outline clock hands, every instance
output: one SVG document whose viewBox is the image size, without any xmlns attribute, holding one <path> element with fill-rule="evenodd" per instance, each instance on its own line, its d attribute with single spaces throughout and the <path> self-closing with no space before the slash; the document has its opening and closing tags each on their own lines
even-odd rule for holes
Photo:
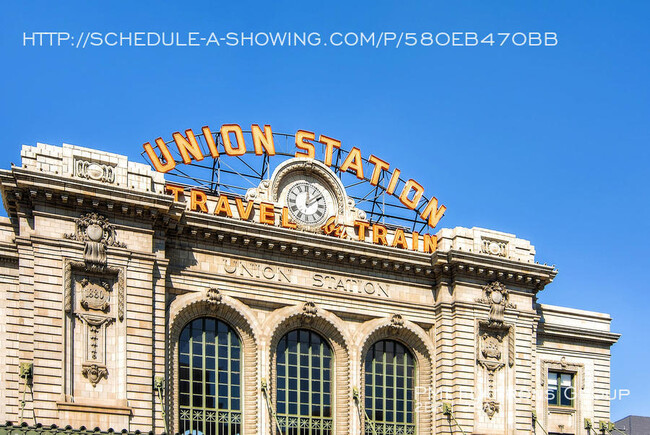
<svg viewBox="0 0 650 435">
<path fill-rule="evenodd" d="M 308 225 L 316 225 L 327 212 L 327 203 L 326 199 L 327 195 L 317 186 L 308 182 L 300 182 L 290 188 L 287 194 L 287 203 L 290 212 L 298 221 Z"/>
<path fill-rule="evenodd" d="M 321 195 L 319 195 L 310 202 L 307 198 L 305 205 L 306 207 L 310 207 L 313 204 L 317 202 L 324 197 Z"/>
</svg>

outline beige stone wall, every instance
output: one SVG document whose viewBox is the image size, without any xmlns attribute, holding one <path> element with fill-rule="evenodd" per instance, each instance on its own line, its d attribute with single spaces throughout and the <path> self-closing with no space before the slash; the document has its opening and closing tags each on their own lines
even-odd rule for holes
<svg viewBox="0 0 650 435">
<path fill-rule="evenodd" d="M 555 268 L 535 263 L 535 247 L 511 234 L 476 228 L 440 229 L 438 252 L 429 255 L 191 212 L 163 193 L 164 179 L 144 165 L 128 162 L 125 157 L 67 145 L 62 147 L 40 144 L 22 149 L 22 166 L 0 171 L 0 186 L 10 219 L 0 219 L 0 418 L 18 422 L 23 386 L 18 375 L 20 362 L 34 362 L 34 384 L 27 392 L 24 420 L 35 423 L 163 432 L 162 410 L 166 411 L 170 430 L 178 430 L 176 338 L 183 326 L 197 316 L 214 315 L 231 323 L 245 340 L 245 433 L 271 433 L 272 422 L 260 390 L 262 379 L 268 380 L 273 398 L 274 344 L 284 332 L 297 327 L 311 328 L 326 336 L 336 354 L 335 424 L 339 433 L 360 433 L 362 426 L 351 394 L 355 386 L 363 393 L 362 359 L 366 348 L 378 339 L 391 338 L 406 343 L 417 358 L 418 433 L 449 433 L 453 424 L 442 412 L 442 402 L 450 402 L 456 419 L 467 433 L 496 434 L 532 433 L 531 417 L 534 410 L 547 430 L 581 426 L 583 419 L 609 420 L 609 349 L 618 337 L 610 332 L 607 315 L 536 304 L 536 294 L 553 280 Z M 561 413 L 546 406 L 546 370 L 557 365 L 576 372 L 581 392 L 575 411 Z M 93 212 L 105 217 L 115 232 L 115 240 L 105 245 L 105 270 L 92 269 L 92 245 L 75 235 L 79 217 Z M 83 307 L 83 278 L 107 282 L 110 306 L 105 311 Z M 103 322 L 97 360 L 93 360 L 85 317 Z M 108 373 L 93 386 L 83 368 L 93 361 L 104 365 Z M 503 284 L 504 302 L 491 301 L 486 285 Z M 160 402 L 153 387 L 155 377 L 165 377 L 164 404 Z M 209 299 L 209 288 L 216 288 L 221 296 L 217 304 Z M 308 315 L 304 310 L 305 303 L 314 303 L 316 312 Z"/>
<path fill-rule="evenodd" d="M 586 417 L 596 424 L 601 421 L 609 421 L 610 409 L 610 347 L 612 342 L 616 340 L 617 335 L 610 332 L 609 327 L 611 320 L 609 315 L 547 305 L 539 305 L 544 324 L 539 335 L 537 358 L 538 372 L 537 383 L 543 387 L 544 375 L 550 369 L 573 373 L 579 387 L 577 391 L 576 410 L 571 412 L 549 406 L 544 402 L 538 403 L 538 414 L 544 418 L 547 426 L 552 431 L 558 431 L 561 424 L 567 430 L 572 427 L 582 428 Z"/>
</svg>

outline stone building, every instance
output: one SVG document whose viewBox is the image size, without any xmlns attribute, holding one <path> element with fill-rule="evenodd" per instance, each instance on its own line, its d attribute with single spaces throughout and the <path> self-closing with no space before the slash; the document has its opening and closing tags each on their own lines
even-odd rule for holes
<svg viewBox="0 0 650 435">
<path fill-rule="evenodd" d="M 328 167 L 291 158 L 246 196 L 252 209 L 240 198 L 221 199 L 207 194 L 207 213 L 188 204 L 189 190 L 170 192 L 163 175 L 123 156 L 75 146 L 23 146 L 21 164 L 0 171 L 0 187 L 8 218 L 0 218 L 0 417 L 15 423 L 50 424 L 190 434 L 447 434 L 452 433 L 509 434 L 534 433 L 536 424 L 551 433 L 584 434 L 586 422 L 609 421 L 610 348 L 617 340 L 609 315 L 541 304 L 537 296 L 556 276 L 555 268 L 536 263 L 534 246 L 511 234 L 479 228 L 439 229 L 431 253 L 326 235 L 309 225 L 322 222 L 325 211 L 340 215 L 342 222 L 363 217 Z M 398 230 L 389 227 L 388 240 Z M 211 213 L 216 206 L 227 211 Z"/>
</svg>

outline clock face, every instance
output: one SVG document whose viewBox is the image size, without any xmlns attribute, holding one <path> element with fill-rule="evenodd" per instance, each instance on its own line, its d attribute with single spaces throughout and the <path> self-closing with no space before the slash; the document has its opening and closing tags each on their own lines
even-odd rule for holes
<svg viewBox="0 0 650 435">
<path fill-rule="evenodd" d="M 299 222 L 309 226 L 314 226 L 323 223 L 329 215 L 330 211 L 329 203 L 331 203 L 330 195 L 328 191 L 316 182 L 300 181 L 290 186 L 287 192 L 286 200 L 289 211 L 292 217 Z"/>
</svg>

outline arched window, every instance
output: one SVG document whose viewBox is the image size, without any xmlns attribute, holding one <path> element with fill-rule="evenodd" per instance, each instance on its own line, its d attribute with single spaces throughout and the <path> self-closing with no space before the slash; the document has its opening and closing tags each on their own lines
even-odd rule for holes
<svg viewBox="0 0 650 435">
<path fill-rule="evenodd" d="M 415 373 L 414 359 L 410 351 L 402 344 L 393 340 L 383 340 L 377 342 L 369 349 L 365 359 L 365 409 L 367 417 L 370 421 L 366 421 L 365 428 L 365 434 L 415 434 L 414 397 L 414 379 Z"/>
<path fill-rule="evenodd" d="M 179 375 L 180 435 L 239 435 L 241 431 L 241 342 L 234 330 L 228 324 L 213 318 L 200 318 L 192 321 L 181 332 L 179 344 Z"/>
<path fill-rule="evenodd" d="M 300 329 L 289 332 L 278 343 L 276 356 L 277 414 L 278 422 L 283 435 L 327 435 L 332 434 L 332 407 L 331 403 L 332 365 L 332 352 L 326 341 L 319 335 L 309 330 Z"/>
</svg>

